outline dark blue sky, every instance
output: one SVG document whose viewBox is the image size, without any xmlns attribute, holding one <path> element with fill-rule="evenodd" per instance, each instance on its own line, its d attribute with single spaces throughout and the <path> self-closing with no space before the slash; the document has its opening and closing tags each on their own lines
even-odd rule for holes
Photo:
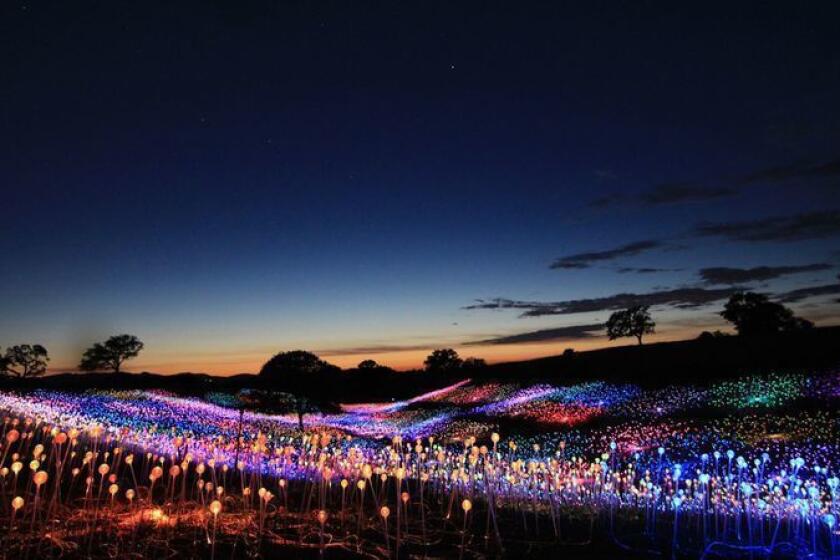
<svg viewBox="0 0 840 560">
<path fill-rule="evenodd" d="M 254 369 L 275 350 L 305 346 L 347 366 L 369 355 L 401 368 L 417 365 L 429 348 L 445 344 L 492 360 L 548 354 L 607 343 L 595 329 L 628 294 L 655 305 L 661 339 L 691 336 L 703 328 L 718 328 L 721 301 L 734 286 L 764 290 L 821 324 L 836 323 L 840 240 L 840 10 L 836 3 L 553 3 L 494 5 L 487 3 L 237 3 L 7 2 L 0 7 L 0 186 L 3 204 L 0 345 L 41 341 L 51 349 L 55 368 L 72 367 L 88 343 L 118 331 L 137 333 L 148 345 L 134 368 L 228 372 Z"/>
</svg>

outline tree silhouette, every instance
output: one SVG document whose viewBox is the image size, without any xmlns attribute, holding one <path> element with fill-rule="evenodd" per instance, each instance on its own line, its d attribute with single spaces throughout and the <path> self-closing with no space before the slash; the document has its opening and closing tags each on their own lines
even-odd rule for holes
<svg viewBox="0 0 840 560">
<path fill-rule="evenodd" d="M 278 409 L 287 408 L 297 415 L 300 431 L 304 429 L 303 419 L 305 414 L 328 409 L 331 404 L 331 388 L 335 385 L 327 378 L 341 371 L 338 367 L 327 362 L 310 352 L 299 350 L 278 353 L 263 365 L 259 374 L 259 381 L 270 386 L 275 396 L 274 406 Z M 289 395 L 280 395 L 285 392 Z"/>
<path fill-rule="evenodd" d="M 484 359 L 476 357 L 469 357 L 464 359 L 460 367 L 465 370 L 476 370 L 481 369 L 487 367 L 487 363 Z"/>
<path fill-rule="evenodd" d="M 122 365 L 125 360 L 136 357 L 145 346 L 135 335 L 122 334 L 113 336 L 103 343 L 96 343 L 83 354 L 79 369 L 83 371 L 94 371 L 102 369 L 107 369 L 119 374 Z"/>
<path fill-rule="evenodd" d="M 607 333 L 610 340 L 614 340 L 621 337 L 636 337 L 640 346 L 642 343 L 642 338 L 644 334 L 650 334 L 655 332 L 655 323 L 652 319 L 648 310 L 650 306 L 643 306 L 639 305 L 630 307 L 626 309 L 614 312 L 609 318 L 606 324 Z"/>
<path fill-rule="evenodd" d="M 45 373 L 47 364 L 49 360 L 48 353 L 45 347 L 39 344 L 25 344 L 13 346 L 8 348 L 0 361 L 0 370 L 3 374 L 19 378 L 27 378 L 41 375 Z"/>
<path fill-rule="evenodd" d="M 430 372 L 450 372 L 458 370 L 463 362 L 456 351 L 450 348 L 436 349 L 424 360 L 425 369 Z"/>
<path fill-rule="evenodd" d="M 739 335 L 752 335 L 769 334 L 786 331 L 804 330 L 813 327 L 813 323 L 805 319 L 794 316 L 793 311 L 779 303 L 770 301 L 765 295 L 752 292 L 739 292 L 732 295 L 720 315 L 729 322 L 733 323 Z"/>
<path fill-rule="evenodd" d="M 702 331 L 698 336 L 698 340 L 705 341 L 709 341 L 717 339 L 724 338 L 730 336 L 730 334 L 723 332 L 719 330 L 715 330 L 714 332 L 706 331 Z"/>
<path fill-rule="evenodd" d="M 358 364 L 357 369 L 362 370 L 370 370 L 377 369 L 381 367 L 377 362 L 371 359 L 366 359 Z"/>
</svg>

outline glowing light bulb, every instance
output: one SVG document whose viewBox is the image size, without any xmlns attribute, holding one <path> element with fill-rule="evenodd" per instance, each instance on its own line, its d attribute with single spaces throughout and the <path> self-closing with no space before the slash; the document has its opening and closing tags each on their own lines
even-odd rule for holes
<svg viewBox="0 0 840 560">
<path fill-rule="evenodd" d="M 47 472 L 43 471 L 39 471 L 34 474 L 33 480 L 36 486 L 40 486 L 47 482 L 48 478 Z"/>
</svg>

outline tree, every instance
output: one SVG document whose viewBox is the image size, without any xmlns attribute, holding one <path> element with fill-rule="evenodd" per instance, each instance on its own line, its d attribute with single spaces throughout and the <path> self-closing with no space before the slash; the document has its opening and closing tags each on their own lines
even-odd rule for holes
<svg viewBox="0 0 840 560">
<path fill-rule="evenodd" d="M 19 378 L 27 378 L 41 375 L 45 373 L 47 364 L 49 360 L 48 353 L 45 347 L 39 344 L 25 344 L 13 346 L 8 348 L 0 361 L 0 370 L 4 374 Z"/>
<path fill-rule="evenodd" d="M 377 369 L 381 367 L 377 362 L 371 359 L 366 359 L 358 364 L 357 369 L 362 370 L 372 370 Z"/>
<path fill-rule="evenodd" d="M 642 338 L 644 334 L 650 334 L 655 332 L 655 323 L 652 319 L 648 310 L 649 306 L 638 305 L 630 307 L 626 309 L 614 312 L 607 321 L 606 326 L 608 336 L 611 341 L 621 337 L 636 337 L 640 346 L 642 343 Z"/>
<path fill-rule="evenodd" d="M 103 343 L 96 343 L 83 354 L 79 369 L 83 371 L 94 371 L 102 369 L 107 369 L 119 374 L 123 361 L 136 357 L 145 346 L 135 335 L 122 334 L 113 336 Z"/>
<path fill-rule="evenodd" d="M 752 292 L 738 292 L 731 296 L 720 315 L 729 322 L 733 323 L 738 334 L 746 336 L 776 333 L 786 331 L 794 331 L 807 329 L 813 327 L 813 323 L 805 319 L 796 317 L 790 309 L 779 303 L 770 301 L 765 295 Z"/>
<path fill-rule="evenodd" d="M 330 388 L 335 385 L 327 378 L 341 370 L 337 366 L 330 364 L 312 353 L 299 350 L 278 353 L 263 365 L 259 374 L 260 382 L 271 385 L 272 390 L 288 393 L 289 407 L 297 416 L 300 430 L 304 429 L 303 419 L 305 414 L 319 411 L 329 407 L 331 403 Z M 279 398 L 276 406 L 280 407 L 283 403 Z"/>
<path fill-rule="evenodd" d="M 450 348 L 444 349 L 436 349 L 427 357 L 424 363 L 426 370 L 432 372 L 450 372 L 458 370 L 461 367 L 462 361 L 455 350 Z"/>
<path fill-rule="evenodd" d="M 702 331 L 698 337 L 698 340 L 705 341 L 709 341 L 717 339 L 729 337 L 730 333 L 726 333 L 719 330 L 712 331 L 714 332 L 706 331 Z"/>
<path fill-rule="evenodd" d="M 465 370 L 476 370 L 484 368 L 488 365 L 485 360 L 481 358 L 475 357 L 468 357 L 461 363 L 461 368 Z"/>
</svg>

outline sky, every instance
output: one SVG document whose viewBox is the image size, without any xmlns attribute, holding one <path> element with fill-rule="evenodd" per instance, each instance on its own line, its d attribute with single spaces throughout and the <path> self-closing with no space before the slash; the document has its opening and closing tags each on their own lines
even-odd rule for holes
<svg viewBox="0 0 840 560">
<path fill-rule="evenodd" d="M 718 314 L 727 296 L 741 288 L 763 292 L 819 325 L 840 324 L 840 72 L 839 5 L 834 2 L 702 2 L 454 3 L 108 2 L 3 2 L 0 8 L 0 260 L 0 346 L 39 342 L 50 350 L 52 372 L 72 370 L 91 343 L 125 331 L 145 341 L 143 354 L 125 366 L 131 371 L 232 373 L 252 372 L 277 351 L 304 348 L 346 368 L 368 357 L 402 370 L 419 366 L 431 349 L 446 346 L 493 363 L 634 342 L 606 340 L 602 326 L 612 311 L 630 303 L 649 304 L 658 328 L 650 340 L 676 340 L 727 327 Z"/>
</svg>

